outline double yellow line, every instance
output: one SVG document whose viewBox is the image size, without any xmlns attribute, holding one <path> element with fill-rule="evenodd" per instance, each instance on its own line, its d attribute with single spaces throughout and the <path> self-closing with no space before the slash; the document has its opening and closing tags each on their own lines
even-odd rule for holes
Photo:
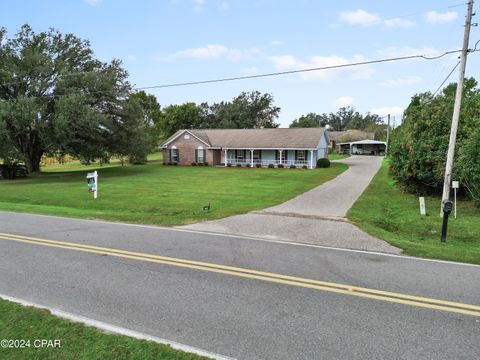
<svg viewBox="0 0 480 360">
<path fill-rule="evenodd" d="M 162 256 L 151 254 L 74 243 L 50 240 L 4 233 L 0 233 L 0 239 L 38 245 L 112 256 L 128 259 L 143 261 L 180 267 L 217 273 L 239 277 L 259 280 L 341 294 L 402 304 L 431 309 L 480 317 L 480 306 L 403 294 L 323 281 L 254 270 L 242 268 Z"/>
</svg>

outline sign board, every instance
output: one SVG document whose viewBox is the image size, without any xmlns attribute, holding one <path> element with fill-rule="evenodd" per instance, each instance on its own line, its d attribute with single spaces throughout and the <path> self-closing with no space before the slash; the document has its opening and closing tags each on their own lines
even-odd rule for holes
<svg viewBox="0 0 480 360">
<path fill-rule="evenodd" d="M 420 214 L 423 216 L 427 216 L 426 215 L 425 198 L 423 197 L 419 197 L 420 210 Z"/>
<path fill-rule="evenodd" d="M 458 189 L 459 187 L 459 181 L 452 181 L 452 188 L 454 189 Z"/>
<path fill-rule="evenodd" d="M 96 199 L 98 195 L 98 175 L 97 171 L 92 172 L 94 173 L 88 173 L 86 177 L 87 181 L 88 191 L 94 194 L 94 199 Z"/>
</svg>

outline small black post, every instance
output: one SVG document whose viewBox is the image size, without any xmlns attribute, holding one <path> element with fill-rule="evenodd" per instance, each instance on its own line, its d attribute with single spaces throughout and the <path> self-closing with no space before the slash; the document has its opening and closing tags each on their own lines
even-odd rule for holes
<svg viewBox="0 0 480 360">
<path fill-rule="evenodd" d="M 443 220 L 441 238 L 441 242 L 445 242 L 446 240 L 447 233 L 448 219 L 450 212 L 451 214 L 452 208 L 453 206 L 451 201 L 445 200 L 443 203 Z"/>
</svg>

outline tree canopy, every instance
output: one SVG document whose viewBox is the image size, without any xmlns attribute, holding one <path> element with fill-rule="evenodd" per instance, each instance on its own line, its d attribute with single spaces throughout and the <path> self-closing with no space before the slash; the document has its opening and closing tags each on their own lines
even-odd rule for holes
<svg viewBox="0 0 480 360">
<path fill-rule="evenodd" d="M 121 144 L 116 140 L 129 137 L 121 132 L 141 131 L 141 127 L 131 124 L 143 121 L 141 106 L 133 106 L 129 98 L 131 87 L 127 80 L 128 73 L 122 68 L 119 60 L 103 63 L 95 58 L 88 41 L 82 40 L 71 34 L 62 34 L 54 29 L 36 34 L 30 26 L 24 25 L 13 38 L 8 38 L 5 28 L 0 29 L 0 138 L 4 140 L 0 150 L 0 156 L 4 161 L 17 160 L 24 161 L 30 173 L 39 171 L 41 158 L 44 154 L 57 155 L 70 154 L 87 162 L 99 158 L 107 159 L 112 155 L 125 153 L 126 140 Z"/>
<path fill-rule="evenodd" d="M 419 193 L 441 193 L 443 185 L 446 159 L 456 88 L 457 84 L 453 83 L 447 86 L 440 95 L 434 96 L 429 92 L 421 93 L 413 96 L 411 101 L 405 112 L 403 124 L 392 133 L 392 140 L 390 148 L 392 174 L 409 190 Z M 466 188 L 471 196 L 480 204 L 480 159 L 478 147 L 480 136 L 480 91 L 474 78 L 468 78 L 465 82 L 455 153 L 453 178 L 460 181 Z"/>
</svg>

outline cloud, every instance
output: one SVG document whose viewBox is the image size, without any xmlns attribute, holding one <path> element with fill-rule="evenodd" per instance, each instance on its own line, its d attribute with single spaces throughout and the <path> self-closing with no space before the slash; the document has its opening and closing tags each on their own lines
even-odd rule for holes
<svg viewBox="0 0 480 360">
<path fill-rule="evenodd" d="M 275 46 L 279 46 L 284 45 L 284 42 L 280 40 L 273 40 L 271 43 L 271 45 Z"/>
<path fill-rule="evenodd" d="M 248 76 L 253 75 L 255 75 L 259 73 L 259 69 L 255 66 L 251 66 L 243 69 L 243 74 Z"/>
<path fill-rule="evenodd" d="M 422 78 L 417 76 L 406 76 L 395 79 L 392 79 L 386 80 L 380 83 L 381 86 L 389 88 L 396 88 L 407 85 L 418 83 L 422 80 Z"/>
<path fill-rule="evenodd" d="M 389 114 L 392 116 L 402 116 L 403 114 L 404 109 L 401 107 L 397 106 L 393 106 L 391 107 L 381 107 L 372 109 L 371 112 L 372 114 L 376 114 L 380 116 L 386 116 Z"/>
<path fill-rule="evenodd" d="M 425 14 L 425 18 L 428 23 L 435 24 L 441 24 L 451 22 L 457 19 L 458 17 L 458 13 L 453 11 L 449 11 L 444 13 L 439 13 L 435 11 L 430 11 Z"/>
<path fill-rule="evenodd" d="M 335 102 L 336 107 L 340 108 L 341 107 L 346 107 L 352 105 L 354 101 L 354 98 L 350 96 L 343 96 L 336 99 Z"/>
<path fill-rule="evenodd" d="M 286 71 L 313 68 L 318 68 L 329 67 L 347 64 L 354 62 L 361 62 L 367 60 L 360 55 L 356 55 L 349 59 L 338 56 L 315 56 L 309 57 L 306 61 L 298 59 L 291 55 L 272 56 L 269 59 L 278 71 Z M 365 65 L 360 66 L 333 69 L 304 72 L 299 74 L 301 78 L 305 80 L 314 79 L 324 80 L 336 77 L 346 77 L 350 79 L 369 79 L 374 72 L 374 70 L 371 66 Z"/>
<path fill-rule="evenodd" d="M 415 23 L 409 20 L 400 18 L 391 18 L 393 19 L 388 19 L 384 21 L 385 25 L 389 26 L 390 27 L 401 27 L 405 28 L 414 26 L 416 24 Z"/>
<path fill-rule="evenodd" d="M 377 51 L 380 57 L 385 58 L 403 57 L 407 56 L 420 55 L 424 55 L 430 57 L 439 55 L 444 52 L 433 48 L 426 47 L 422 48 L 415 48 L 407 46 L 401 47 L 390 46 L 382 50 Z"/>
<path fill-rule="evenodd" d="M 368 26 L 376 24 L 380 22 L 380 18 L 378 14 L 370 13 L 361 9 L 357 9 L 359 10 L 341 12 L 339 15 L 339 20 L 347 23 L 351 25 L 355 25 Z"/>
<path fill-rule="evenodd" d="M 103 0 L 82 0 L 89 5 L 94 6 L 96 6 L 100 4 Z"/>
<path fill-rule="evenodd" d="M 215 59 L 223 57 L 235 62 L 254 59 L 260 52 L 258 49 L 254 48 L 241 50 L 233 48 L 229 48 L 225 46 L 217 44 L 209 44 L 203 47 L 187 49 L 156 59 L 163 62 L 170 62 L 178 58 L 189 58 L 199 60 L 204 60 Z"/>
</svg>

